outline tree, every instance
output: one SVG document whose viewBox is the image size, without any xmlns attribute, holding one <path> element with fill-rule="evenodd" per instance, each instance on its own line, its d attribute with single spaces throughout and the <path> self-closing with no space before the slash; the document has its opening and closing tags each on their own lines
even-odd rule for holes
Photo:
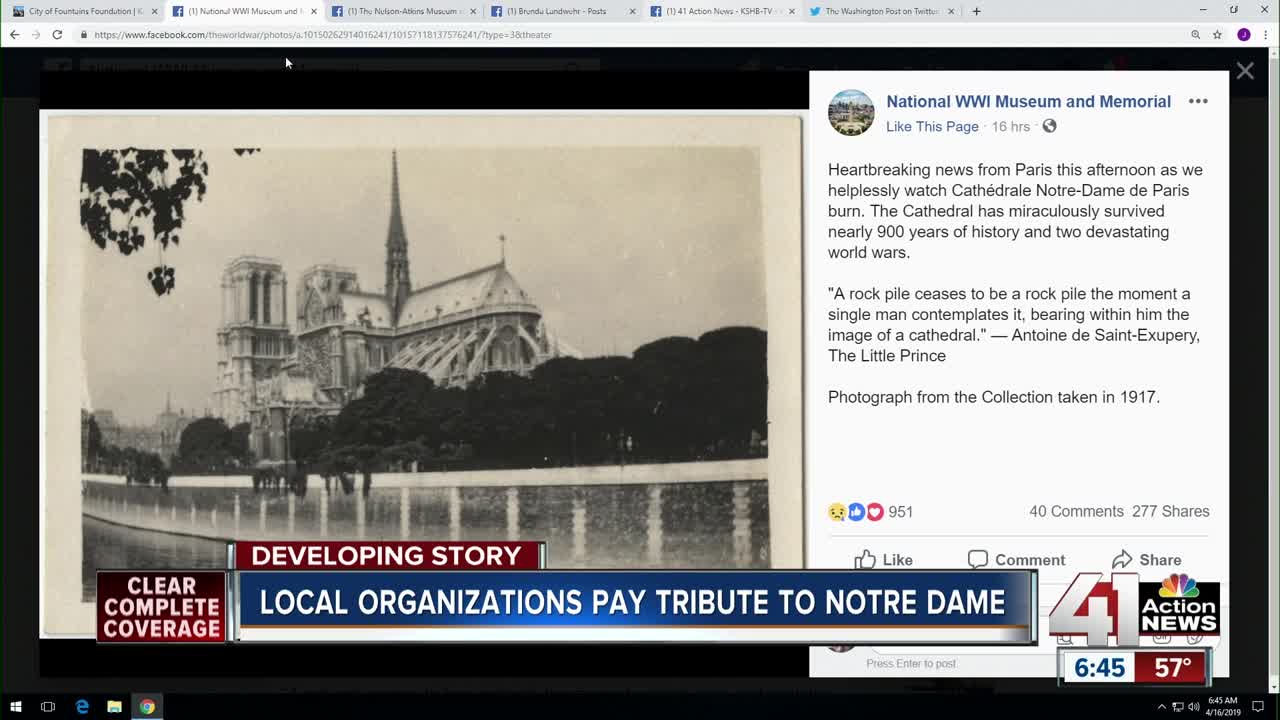
<svg viewBox="0 0 1280 720">
<path fill-rule="evenodd" d="M 249 438 L 251 430 L 250 422 L 242 422 L 230 428 L 229 447 L 230 456 L 240 465 L 248 464 L 251 455 Z"/>
<path fill-rule="evenodd" d="M 432 398 L 435 386 L 431 378 L 423 373 L 397 368 L 387 368 L 368 377 L 365 381 L 362 398 L 367 404 L 367 410 L 382 418 L 391 420 L 394 427 L 387 437 L 369 438 L 369 442 L 384 447 L 394 444 L 417 440 L 430 430 Z"/>
<path fill-rule="evenodd" d="M 620 438 L 631 434 L 637 426 L 644 405 L 633 377 L 632 360 L 625 357 L 608 356 L 586 359 L 565 358 L 549 361 L 535 371 L 533 380 L 544 387 L 543 393 L 553 417 L 561 456 L 571 458 L 574 463 L 614 462 L 618 460 Z"/>
<path fill-rule="evenodd" d="M 296 416 L 291 422 L 289 443 L 290 453 L 299 470 L 315 463 L 327 449 L 331 438 L 332 424 L 330 417 L 319 415 L 312 417 Z"/>
<path fill-rule="evenodd" d="M 407 471 L 410 465 L 424 462 L 431 457 L 431 451 L 424 445 L 415 441 L 397 444 L 383 449 L 379 455 L 379 463 L 398 471 Z"/>
<path fill-rule="evenodd" d="M 427 447 L 438 451 L 446 446 L 457 448 L 464 446 L 473 446 L 480 434 L 481 429 L 474 417 L 467 411 L 470 404 L 468 389 L 453 387 L 436 389 L 430 396 L 430 406 L 425 409 L 424 425 L 421 440 Z"/>
<path fill-rule="evenodd" d="M 363 473 L 365 491 L 371 484 L 371 474 L 380 457 L 381 451 L 392 446 L 417 441 L 426 435 L 438 431 L 431 409 L 435 387 L 433 381 L 423 373 L 389 367 L 365 379 L 362 396 L 347 404 L 333 422 L 330 442 L 340 460 L 353 464 Z"/>
<path fill-rule="evenodd" d="M 147 277 L 157 295 L 163 296 L 174 289 L 175 269 L 163 263 L 163 251 L 179 243 L 185 217 L 186 203 L 194 197 L 198 203 L 207 191 L 206 177 L 209 169 L 201 150 L 185 149 L 169 150 L 126 148 L 122 150 L 84 149 L 82 158 L 80 220 L 91 241 L 102 250 L 111 242 L 125 256 L 143 249 L 149 239 L 160 244 L 162 262 L 147 273 Z"/>
<path fill-rule="evenodd" d="M 164 463 L 163 459 L 154 453 L 146 452 L 140 454 L 139 461 L 140 477 L 142 482 L 167 487 L 169 472 Z"/>
<path fill-rule="evenodd" d="M 694 374 L 694 397 L 704 412 L 698 437 L 706 444 L 714 446 L 719 454 L 741 454 L 748 447 L 752 430 L 767 437 L 767 397 L 768 393 L 767 334 L 759 329 L 747 327 L 725 327 L 706 333 L 698 339 L 698 358 Z"/>
<path fill-rule="evenodd" d="M 697 453 L 691 450 L 703 410 L 698 406 L 696 390 L 698 361 L 698 344 L 694 339 L 686 337 L 667 337 L 642 346 L 633 353 L 633 379 L 643 400 L 642 412 L 637 417 L 636 430 L 641 446 L 656 460 L 684 460 Z"/>
<path fill-rule="evenodd" d="M 517 467 L 625 462 L 633 453 L 636 459 L 679 461 L 748 455 L 757 451 L 752 440 L 767 437 L 767 333 L 755 328 L 727 326 L 697 338 L 668 337 L 638 348 L 633 357 L 557 358 L 541 364 L 528 376 L 502 372 L 485 373 L 465 387 L 437 388 L 426 374 L 390 368 L 366 378 L 362 395 L 345 406 L 328 427 L 310 422 L 295 426 L 291 436 L 299 462 L 323 462 L 343 472 L 363 472 L 367 491 L 374 470 L 406 467 L 413 462 L 461 463 L 473 467 Z"/>
<path fill-rule="evenodd" d="M 376 462 L 383 451 L 383 447 L 367 444 L 354 444 L 337 447 L 327 452 L 327 460 L 338 472 L 344 475 L 354 472 L 360 472 L 363 477 L 362 491 L 367 497 L 371 488 L 371 476 Z M 344 490 L 349 493 L 352 488 L 344 479 Z"/>
<path fill-rule="evenodd" d="M 87 433 L 86 460 L 95 461 L 103 454 L 104 449 L 101 430 L 94 417 L 91 414 L 88 421 Z"/>
<path fill-rule="evenodd" d="M 175 466 L 189 472 L 209 472 L 222 469 L 232 464 L 232 459 L 236 457 L 232 444 L 232 432 L 221 418 L 206 417 L 193 421 L 183 429 L 174 461 Z"/>
</svg>

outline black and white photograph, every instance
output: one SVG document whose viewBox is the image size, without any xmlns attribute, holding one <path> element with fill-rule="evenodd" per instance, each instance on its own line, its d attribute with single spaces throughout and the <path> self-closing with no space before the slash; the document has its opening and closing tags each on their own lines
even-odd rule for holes
<svg viewBox="0 0 1280 720">
<path fill-rule="evenodd" d="M 279 118 L 236 118 L 190 126 L 183 117 L 147 117 L 145 125 L 163 130 L 148 145 L 133 126 L 127 142 L 104 143 L 114 118 L 54 117 L 49 151 L 47 459 L 58 447 L 75 455 L 46 465 L 46 570 L 79 559 L 79 588 L 45 586 L 45 629 L 51 633 L 90 632 L 97 569 L 225 567 L 229 540 L 533 540 L 546 542 L 549 568 L 783 568 L 800 564 L 799 406 L 777 392 L 798 393 L 799 281 L 770 282 L 771 265 L 799 265 L 799 183 L 774 173 L 773 158 L 800 141 L 798 120 L 778 117 L 530 117 L 323 118 L 290 137 Z M 77 423 L 75 448 L 65 442 L 66 417 L 51 417 L 57 407 Z M 779 352 L 774 323 L 796 347 Z M 465 128 L 465 141 L 447 142 L 452 128 Z M 88 613 L 56 611 L 78 602 Z"/>
</svg>

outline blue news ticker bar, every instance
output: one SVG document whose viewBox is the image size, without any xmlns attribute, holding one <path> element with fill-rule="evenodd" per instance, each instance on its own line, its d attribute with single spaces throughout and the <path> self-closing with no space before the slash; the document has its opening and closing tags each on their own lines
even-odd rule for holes
<svg viewBox="0 0 1280 720">
<path fill-rule="evenodd" d="M 239 619 L 241 627 L 466 626 L 545 626 L 790 627 L 1033 627 L 1035 607 L 1035 575 L 1027 570 L 994 571 L 553 571 L 388 572 L 239 571 Z M 730 613 L 679 614 L 661 611 L 658 593 L 662 589 L 732 593 L 739 590 L 765 590 L 768 612 L 758 615 L 738 601 Z M 551 594 L 570 597 L 577 591 L 581 612 L 532 612 L 531 593 L 543 598 Z M 781 592 L 809 590 L 814 600 L 811 613 L 801 614 L 793 597 L 790 613 L 784 613 Z M 607 605 L 592 613 L 596 590 L 625 604 L 626 612 L 609 612 L 619 606 Z M 827 606 L 829 590 L 860 606 L 860 613 Z M 872 596 L 898 590 L 900 601 L 896 612 L 882 602 L 873 609 Z M 501 595 L 503 590 L 526 597 L 525 613 L 512 610 Z M 466 606 L 483 610 L 487 595 L 494 595 L 500 612 L 467 613 Z M 323 597 L 333 609 L 327 612 L 299 613 L 299 606 L 315 607 Z M 1003 603 L 1000 612 L 971 605 L 977 600 L 994 601 L 998 596 Z M 904 613 L 901 598 L 914 593 L 915 613 Z M 397 606 L 387 613 L 379 600 L 388 590 Z M 945 600 L 943 612 L 929 612 L 930 602 L 940 597 Z M 439 600 L 440 594 L 456 598 L 457 607 L 445 608 Z M 435 606 L 423 613 L 420 600 L 425 593 Z M 295 611 L 281 615 L 278 596 Z M 644 592 L 638 611 L 633 603 L 634 593 Z M 961 610 L 950 604 L 959 599 Z"/>
</svg>

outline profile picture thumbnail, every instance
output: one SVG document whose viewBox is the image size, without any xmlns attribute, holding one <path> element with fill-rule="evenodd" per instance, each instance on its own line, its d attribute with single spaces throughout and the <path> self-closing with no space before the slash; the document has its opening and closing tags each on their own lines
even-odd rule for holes
<svg viewBox="0 0 1280 720">
<path fill-rule="evenodd" d="M 857 136 L 867 131 L 872 125 L 875 115 L 874 104 L 866 94 L 858 90 L 845 90 L 835 95 L 829 103 L 828 118 L 831 125 L 838 133 L 847 136 Z"/>
</svg>

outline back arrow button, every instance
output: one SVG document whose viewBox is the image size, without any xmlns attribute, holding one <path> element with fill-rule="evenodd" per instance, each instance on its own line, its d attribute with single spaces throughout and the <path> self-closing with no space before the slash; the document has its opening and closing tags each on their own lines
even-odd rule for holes
<svg viewBox="0 0 1280 720">
<path fill-rule="evenodd" d="M 16 30 L 12 30 L 9 34 L 10 38 L 15 40 L 18 36 Z"/>
</svg>

